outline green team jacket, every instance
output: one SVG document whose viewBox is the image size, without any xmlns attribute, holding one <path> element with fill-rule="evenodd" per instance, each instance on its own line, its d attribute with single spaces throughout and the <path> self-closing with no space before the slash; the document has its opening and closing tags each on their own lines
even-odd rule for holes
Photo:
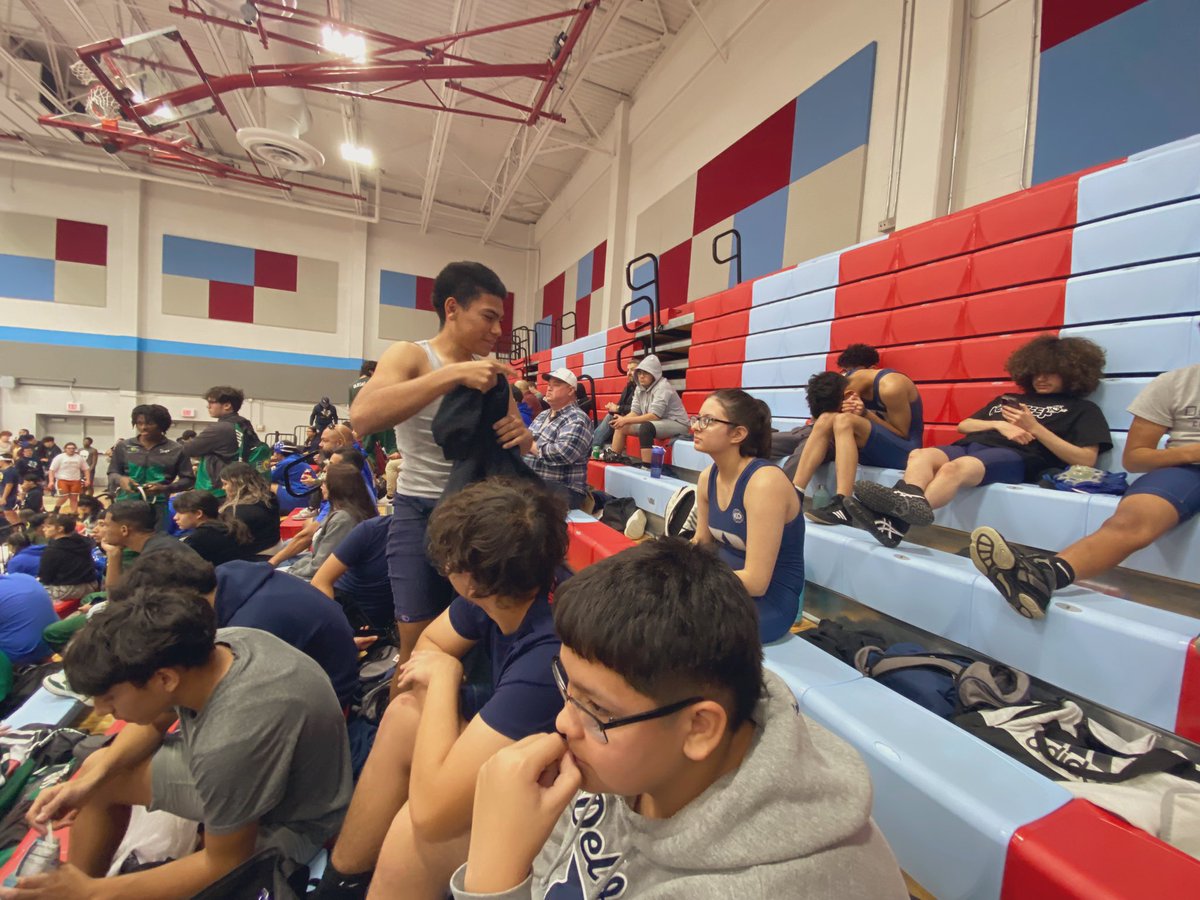
<svg viewBox="0 0 1200 900">
<path fill-rule="evenodd" d="M 122 440 L 114 447 L 108 473 L 125 476 L 140 484 L 158 483 L 166 485 L 167 491 L 154 497 L 154 503 L 167 503 L 169 494 L 191 489 L 196 481 L 191 460 L 185 453 L 181 444 L 171 439 L 166 439 L 148 451 L 136 437 Z M 141 494 L 119 489 L 116 500 L 141 499 Z"/>
</svg>

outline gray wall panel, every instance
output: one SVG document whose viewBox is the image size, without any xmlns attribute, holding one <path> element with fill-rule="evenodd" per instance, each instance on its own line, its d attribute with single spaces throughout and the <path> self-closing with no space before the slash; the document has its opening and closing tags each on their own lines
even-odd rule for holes
<svg viewBox="0 0 1200 900">
<path fill-rule="evenodd" d="M 58 346 L 4 341 L 0 341 L 0 374 L 36 381 L 76 379 L 79 387 L 133 390 L 136 385 L 137 355 L 134 351 Z"/>
<path fill-rule="evenodd" d="M 226 384 L 241 388 L 247 396 L 256 399 L 315 403 L 322 396 L 329 396 L 340 408 L 344 406 L 348 388 L 357 376 L 357 370 L 343 370 L 181 356 L 153 353 L 140 355 L 141 371 L 138 388 L 146 392 L 201 396 L 210 386 Z"/>
</svg>

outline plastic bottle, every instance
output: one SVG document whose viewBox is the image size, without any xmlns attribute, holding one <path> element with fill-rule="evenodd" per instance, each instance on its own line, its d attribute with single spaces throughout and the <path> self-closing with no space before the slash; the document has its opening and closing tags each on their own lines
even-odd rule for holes
<svg viewBox="0 0 1200 900">
<path fill-rule="evenodd" d="M 823 482 L 818 483 L 812 496 L 813 509 L 820 509 L 829 504 L 831 497 Z"/>
<path fill-rule="evenodd" d="M 16 887 L 20 878 L 56 870 L 61 864 L 61 854 L 60 842 L 54 835 L 52 827 L 48 827 L 46 835 L 36 839 L 30 847 L 14 872 L 7 877 L 3 883 L 4 887 Z"/>
<path fill-rule="evenodd" d="M 653 478 L 661 478 L 665 456 L 665 448 L 656 445 L 652 450 L 650 469 L 650 476 Z"/>
</svg>

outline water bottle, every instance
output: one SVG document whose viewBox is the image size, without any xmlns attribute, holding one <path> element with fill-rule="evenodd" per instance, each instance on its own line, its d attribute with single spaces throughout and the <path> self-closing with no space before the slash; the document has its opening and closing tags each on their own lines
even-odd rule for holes
<svg viewBox="0 0 1200 900">
<path fill-rule="evenodd" d="M 823 508 L 829 504 L 831 497 L 823 482 L 819 482 L 816 487 L 812 497 L 812 505 L 814 509 L 819 509 Z"/>
<path fill-rule="evenodd" d="M 45 873 L 56 869 L 61 865 L 59 840 L 54 836 L 52 827 L 48 827 L 46 835 L 36 839 L 27 852 L 15 871 L 3 881 L 3 887 L 16 887 L 19 879 L 28 876 Z"/>
<path fill-rule="evenodd" d="M 652 451 L 650 470 L 650 476 L 653 478 L 661 478 L 665 455 L 665 448 L 658 446 L 653 446 Z"/>
</svg>

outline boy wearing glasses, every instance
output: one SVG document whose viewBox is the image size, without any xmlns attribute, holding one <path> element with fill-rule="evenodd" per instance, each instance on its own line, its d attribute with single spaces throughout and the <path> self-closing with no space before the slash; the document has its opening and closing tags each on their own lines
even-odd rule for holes
<svg viewBox="0 0 1200 900">
<path fill-rule="evenodd" d="M 477 784 L 468 863 L 456 872 L 450 885 L 457 900 L 569 897 L 689 898 L 772 897 L 901 899 L 909 896 L 890 849 L 870 817 L 871 785 L 863 762 L 849 745 L 801 716 L 785 682 L 764 669 L 754 606 L 742 584 L 712 552 L 676 539 L 665 539 L 632 548 L 587 568 L 557 593 L 553 617 L 563 645 L 553 668 L 564 702 L 555 724 L 559 733 L 533 735 L 499 752 L 481 768 Z"/>
<path fill-rule="evenodd" d="M 385 713 L 315 900 L 363 897 L 375 874 L 370 896 L 444 899 L 450 875 L 466 859 L 476 776 L 482 763 L 498 750 L 530 735 L 550 730 L 562 705 L 550 664 L 559 649 L 548 598 L 567 549 L 566 504 L 546 491 L 496 479 L 474 484 L 448 498 L 432 514 L 428 531 L 430 560 L 459 593 L 445 612 L 422 633 L 411 656 L 397 672 L 400 692 Z M 487 650 L 491 678 L 480 699 L 474 684 L 463 687 L 463 657 L 477 644 Z"/>
</svg>

